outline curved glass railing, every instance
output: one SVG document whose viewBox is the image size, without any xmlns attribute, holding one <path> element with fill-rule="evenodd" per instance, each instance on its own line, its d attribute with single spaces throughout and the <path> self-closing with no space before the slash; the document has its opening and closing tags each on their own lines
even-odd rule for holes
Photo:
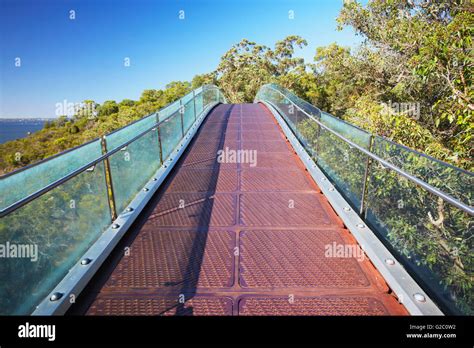
<svg viewBox="0 0 474 348">
<path fill-rule="evenodd" d="M 195 90 L 164 108 L 106 136 L 24 168 L 0 177 L 0 315 L 22 315 L 32 313 L 35 308 L 65 276 L 71 268 L 111 224 L 117 216 L 133 199 L 167 158 L 201 114 L 217 103 L 226 101 L 216 86 L 205 86 Z"/>
<path fill-rule="evenodd" d="M 268 103 L 280 113 L 306 150 L 339 191 L 405 267 L 422 287 L 445 312 L 459 314 L 474 314 L 474 272 L 473 233 L 474 223 L 473 214 L 474 174 L 442 162 L 379 136 L 374 135 L 322 111 L 275 84 L 268 84 L 259 90 L 256 100 Z"/>
</svg>

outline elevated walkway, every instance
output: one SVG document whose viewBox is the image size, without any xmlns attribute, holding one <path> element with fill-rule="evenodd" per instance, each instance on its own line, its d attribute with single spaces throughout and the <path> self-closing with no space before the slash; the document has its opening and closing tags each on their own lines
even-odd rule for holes
<svg viewBox="0 0 474 348">
<path fill-rule="evenodd" d="M 253 104 L 229 105 L 218 87 L 205 84 L 167 106 L 106 135 L 0 177 L 0 246 L 26 247 L 38 251 L 37 257 L 5 257 L 0 265 L 0 315 L 61 315 L 65 314 L 118 315 L 418 315 L 471 314 L 473 309 L 472 282 L 472 243 L 474 174 L 443 162 L 347 123 L 321 110 L 276 84 L 262 85 Z"/>
<path fill-rule="evenodd" d="M 208 116 L 195 138 L 169 177 L 129 232 L 129 236 L 116 253 L 114 262 L 107 263 L 87 288 L 79 307 L 90 315 L 374 315 L 406 314 L 404 307 L 391 295 L 382 277 L 360 250 L 351 234 L 343 225 L 292 149 L 271 113 L 261 104 L 218 105 Z M 340 254 L 341 247 L 355 255 L 348 257 Z M 223 161 L 218 161 L 218 150 L 224 150 Z"/>
</svg>

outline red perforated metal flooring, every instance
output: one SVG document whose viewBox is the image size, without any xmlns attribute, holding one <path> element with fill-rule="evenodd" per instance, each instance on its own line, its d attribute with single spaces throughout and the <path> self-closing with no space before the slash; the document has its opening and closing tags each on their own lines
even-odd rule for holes
<svg viewBox="0 0 474 348">
<path fill-rule="evenodd" d="M 403 315 L 407 312 L 390 293 L 382 278 L 369 261 L 359 254 L 352 257 L 329 257 L 327 248 L 341 246 L 356 246 L 355 241 L 334 212 L 290 147 L 274 118 L 263 106 L 256 104 L 218 105 L 207 118 L 196 137 L 163 187 L 149 205 L 143 222 L 137 227 L 133 237 L 126 241 L 111 271 L 102 277 L 103 281 L 94 292 L 86 313 L 92 315 Z M 217 151 L 221 149 L 255 151 L 255 158 L 248 151 L 245 158 L 229 156 L 225 162 L 218 161 Z"/>
</svg>

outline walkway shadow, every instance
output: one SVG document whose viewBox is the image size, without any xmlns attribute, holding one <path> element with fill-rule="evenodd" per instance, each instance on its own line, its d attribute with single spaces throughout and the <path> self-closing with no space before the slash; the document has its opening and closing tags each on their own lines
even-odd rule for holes
<svg viewBox="0 0 474 348">
<path fill-rule="evenodd" d="M 216 191 L 218 178 L 221 164 L 217 160 L 217 151 L 215 154 L 215 161 L 209 174 L 204 178 L 205 182 L 207 199 L 200 212 L 198 212 L 199 220 L 199 229 L 195 236 L 189 256 L 187 268 L 185 274 L 190 276 L 185 278 L 181 288 L 181 294 L 185 294 L 185 300 L 191 299 L 195 296 L 207 241 L 212 214 L 212 210 L 215 200 L 211 198 Z M 226 109 L 223 116 L 220 125 L 216 134 L 220 134 L 218 149 L 223 149 L 226 138 L 226 131 L 228 124 L 228 119 L 235 105 L 225 105 Z M 193 315 L 194 311 L 192 306 L 185 306 L 185 303 L 180 302 L 176 308 L 175 315 Z M 206 129 L 205 124 L 202 129 Z M 210 122 L 209 118 L 207 121 Z M 216 116 L 217 114 L 212 115 Z"/>
</svg>

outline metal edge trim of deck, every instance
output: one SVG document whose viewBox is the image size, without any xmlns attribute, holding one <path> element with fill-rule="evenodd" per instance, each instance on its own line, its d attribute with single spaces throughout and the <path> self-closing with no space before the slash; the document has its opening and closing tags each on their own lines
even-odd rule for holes
<svg viewBox="0 0 474 348">
<path fill-rule="evenodd" d="M 187 133 L 174 149 L 168 158 L 160 167 L 147 183 L 137 194 L 127 207 L 99 237 L 59 283 L 40 303 L 33 312 L 32 315 L 38 316 L 59 315 L 65 314 L 69 307 L 73 304 L 73 300 L 79 295 L 121 239 L 149 201 L 170 173 L 196 134 L 204 120 L 216 106 L 221 103 L 217 102 L 210 105 L 204 110 Z M 51 298 L 55 294 L 62 294 L 59 299 L 52 301 Z M 82 264 L 82 260 L 86 260 L 87 264 Z M 131 212 L 126 210 L 132 208 Z"/>
<path fill-rule="evenodd" d="M 429 297 L 405 269 L 352 208 L 332 184 L 325 174 L 321 171 L 317 165 L 301 144 L 277 110 L 270 102 L 259 100 L 258 102 L 266 106 L 273 115 L 279 124 L 288 140 L 304 164 L 310 174 L 335 211 L 355 238 L 377 270 L 379 271 L 387 284 L 397 296 L 400 303 L 403 304 L 411 315 L 445 315 Z M 424 298 L 424 302 L 416 301 L 415 296 L 420 298 L 420 294 Z"/>
</svg>

